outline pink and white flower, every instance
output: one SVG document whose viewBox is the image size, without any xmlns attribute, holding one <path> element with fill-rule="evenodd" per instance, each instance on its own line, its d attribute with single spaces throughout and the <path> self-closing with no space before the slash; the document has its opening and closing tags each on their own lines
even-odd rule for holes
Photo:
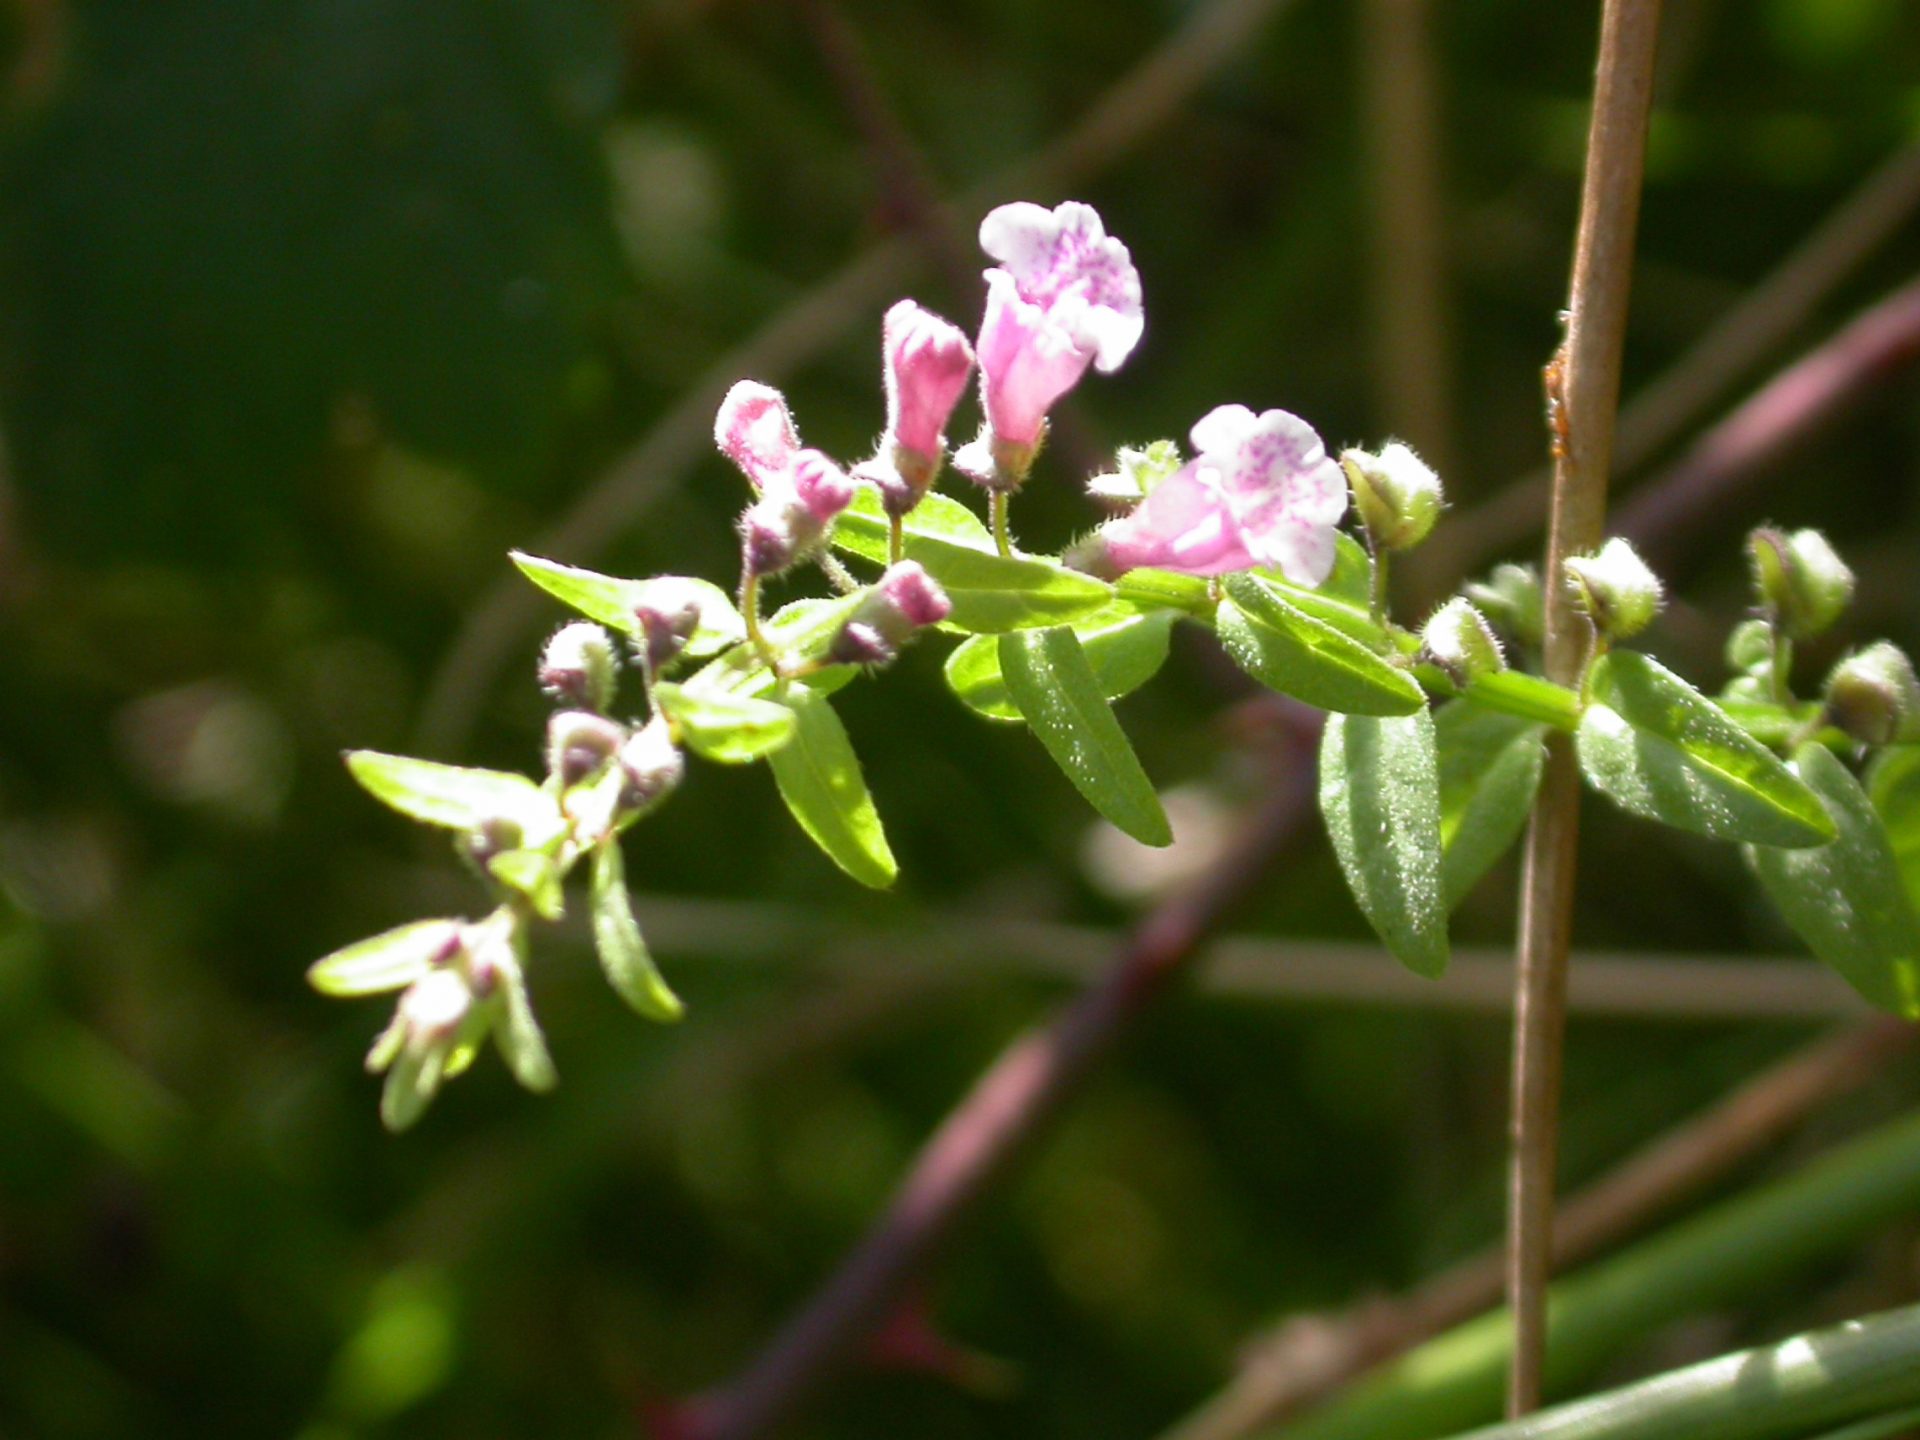
<svg viewBox="0 0 1920 1440">
<path fill-rule="evenodd" d="M 984 218 L 979 234 L 983 249 L 1002 264 L 985 272 L 989 289 L 985 316 L 976 345 L 986 423 L 979 438 L 955 457 L 955 465 L 981 484 L 1001 488 L 1019 484 L 1042 438 L 1047 412 L 1092 366 L 1107 374 L 1118 368 L 1137 345 L 1144 327 L 1140 281 L 1124 243 L 1106 234 L 1099 214 L 1083 202 L 1065 202 L 1051 211 L 1026 201 L 998 207 Z"/>
<path fill-rule="evenodd" d="M 1335 557 L 1335 528 L 1345 513 L 1349 497 L 1343 474 L 1310 424 L 1277 408 L 1257 415 L 1245 406 L 1227 404 L 1208 413 L 1190 431 L 1197 457 L 1156 487 L 1131 513 L 1095 531 L 1092 562 L 1115 574 L 1146 566 L 1206 577 L 1255 567 L 1277 567 L 1293 582 L 1316 587 L 1331 573 Z"/>
<path fill-rule="evenodd" d="M 716 418 L 715 435 L 718 448 L 739 467 L 759 496 L 740 521 L 748 568 L 758 575 L 776 574 L 818 546 L 836 517 L 853 501 L 853 484 L 836 463 L 822 452 L 801 447 L 784 396 L 757 381 L 736 382 L 723 400 Z"/>
</svg>

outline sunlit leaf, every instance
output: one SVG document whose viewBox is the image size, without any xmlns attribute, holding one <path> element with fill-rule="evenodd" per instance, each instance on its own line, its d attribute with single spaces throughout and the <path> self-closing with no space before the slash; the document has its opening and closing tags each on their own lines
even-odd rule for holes
<svg viewBox="0 0 1920 1440">
<path fill-rule="evenodd" d="M 314 963 L 307 972 L 308 982 L 320 993 L 342 997 L 360 996 L 402 989 L 420 977 L 459 940 L 460 922 L 448 918 L 409 923 L 340 949 Z"/>
<path fill-rule="evenodd" d="M 451 765 L 360 749 L 345 756 L 350 773 L 371 795 L 403 814 L 426 824 L 458 830 L 473 830 L 499 820 L 520 826 L 522 846 L 539 849 L 560 833 L 564 823 L 555 800 L 524 775 Z"/>
<path fill-rule="evenodd" d="M 1361 910 L 1393 954 L 1416 973 L 1433 978 L 1443 973 L 1449 957 L 1446 888 L 1443 880 L 1441 798 L 1433 716 L 1424 708 L 1410 716 L 1384 717 L 1334 714 L 1328 717 L 1320 753 L 1319 793 L 1321 809 L 1338 859 Z"/>
<path fill-rule="evenodd" d="M 742 764 L 763 758 L 791 740 L 796 724 L 792 710 L 779 703 L 742 694 L 685 689 L 669 682 L 658 682 L 652 691 L 656 702 L 672 720 L 681 738 L 698 755 L 721 763 Z"/>
<path fill-rule="evenodd" d="M 744 637 L 744 622 L 729 596 L 713 583 L 693 577 L 661 576 L 644 579 L 615 578 L 515 551 L 512 561 L 533 583 L 576 611 L 632 638 L 641 638 L 634 612 L 643 605 L 671 614 L 690 604 L 697 610 L 698 620 L 683 652 L 689 659 L 715 655 Z"/>
<path fill-rule="evenodd" d="M 1040 557 L 1007 557 L 928 538 L 909 552 L 944 589 L 953 607 L 947 624 L 971 633 L 994 633 L 1067 624 L 1102 609 L 1113 600 L 1113 590 L 1102 581 Z"/>
<path fill-rule="evenodd" d="M 1444 887 L 1449 909 L 1456 907 L 1482 875 L 1511 847 L 1526 825 L 1544 761 L 1541 726 L 1457 700 L 1439 708 L 1434 717 L 1440 781 Z"/>
<path fill-rule="evenodd" d="M 624 860 L 618 843 L 609 840 L 594 848 L 589 888 L 593 930 L 599 963 L 610 984 L 629 1006 L 646 1018 L 664 1022 L 678 1021 L 686 1008 L 669 987 L 654 962 L 633 912 L 625 880 Z"/>
<path fill-rule="evenodd" d="M 834 862 L 855 879 L 874 888 L 887 888 L 897 878 L 897 867 L 850 740 L 828 700 L 796 684 L 784 699 L 798 721 L 792 742 L 772 754 L 770 763 L 782 798 L 801 827 Z"/>
<path fill-rule="evenodd" d="M 1909 897 L 1889 836 L 1867 794 L 1848 768 L 1826 748 L 1809 742 L 1796 753 L 1794 765 L 1801 778 L 1822 798 L 1839 834 L 1826 846 L 1793 849 L 1747 846 L 1744 853 L 1781 914 L 1816 956 L 1834 968 L 1871 1003 L 1911 1018 L 1920 1016 L 1920 920 Z"/>
<path fill-rule="evenodd" d="M 1046 749 L 1082 796 L 1118 828 L 1146 845 L 1165 846 L 1173 835 L 1157 794 L 1112 711 L 1094 671 L 1072 629 L 1061 627 L 1016 632 L 999 637 L 998 656 L 1008 695 Z"/>
<path fill-rule="evenodd" d="M 977 515 L 961 502 L 935 491 L 927 494 L 903 522 L 905 558 L 925 562 L 922 542 L 930 540 L 992 554 L 995 548 L 990 531 Z M 888 562 L 890 526 L 878 490 L 869 484 L 856 485 L 853 501 L 836 521 L 831 543 L 846 552 L 883 565 Z"/>
<path fill-rule="evenodd" d="M 1580 764 L 1591 786 L 1631 813 L 1718 839 L 1787 847 L 1825 844 L 1837 834 L 1818 797 L 1773 754 L 1688 683 L 1644 655 L 1619 651 L 1597 662 L 1589 685 L 1591 701 L 1576 735 Z"/>
<path fill-rule="evenodd" d="M 1151 679 L 1166 661 L 1174 612 L 1163 610 L 1145 612 L 1125 602 L 1116 602 L 1070 627 L 1080 642 L 1105 698 L 1110 701 L 1127 695 Z M 956 647 L 945 662 L 945 677 L 950 688 L 969 708 L 991 719 L 1019 722 L 1022 718 L 1006 689 L 1000 670 L 997 636 L 973 636 Z"/>
<path fill-rule="evenodd" d="M 1425 694 L 1411 675 L 1359 641 L 1298 609 L 1267 584 L 1250 576 L 1235 576 L 1226 582 L 1227 595 L 1216 612 L 1215 626 L 1223 646 L 1240 667 L 1266 687 L 1329 711 L 1377 715 L 1405 715 L 1425 707 Z"/>
</svg>

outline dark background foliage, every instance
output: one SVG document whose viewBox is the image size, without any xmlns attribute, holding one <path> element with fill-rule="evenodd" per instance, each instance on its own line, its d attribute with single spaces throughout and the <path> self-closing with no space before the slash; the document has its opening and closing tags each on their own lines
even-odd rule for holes
<svg viewBox="0 0 1920 1440">
<path fill-rule="evenodd" d="M 985 945 L 963 966 L 917 963 L 920 928 L 1015 916 L 1118 927 L 1137 905 L 1085 861 L 1088 818 L 1027 737 L 982 725 L 945 698 L 932 652 L 847 695 L 846 714 L 906 871 L 897 895 L 856 894 L 790 827 L 764 774 L 697 769 L 685 793 L 628 842 L 644 919 L 693 1016 L 665 1031 L 620 1011 L 573 933 L 543 952 L 534 980 L 564 1080 L 550 1100 L 517 1093 L 488 1059 L 402 1141 L 381 1134 L 360 1062 L 378 1011 L 312 996 L 304 965 L 372 929 L 475 902 L 445 855 L 350 786 L 340 748 L 426 746 L 436 758 L 530 766 L 539 736 L 528 630 L 507 667 L 460 692 L 455 725 L 417 729 L 459 626 L 524 546 L 588 492 L 727 351 L 898 226 L 898 211 L 801 16 L 786 5 L 692 0 L 17 0 L 7 10 L 0 185 L 0 1433 L 17 1436 L 631 1434 L 646 1400 L 720 1381 L 825 1272 L 977 1069 L 1064 993 L 1060 977 Z M 924 1292 L 942 1327 L 987 1357 L 960 1379 L 866 1373 L 808 1422 L 818 1435 L 1146 1436 L 1218 1383 L 1241 1336 L 1277 1312 L 1406 1285 L 1497 1231 L 1505 1081 L 1504 1020 L 1490 1014 L 1199 995 L 1165 1008 L 985 1213 Z M 1300 0 L 1083 193 L 1131 245 L 1148 291 L 1148 339 L 1121 376 L 1085 384 L 1018 519 L 1029 539 L 1063 542 L 1089 515 L 1074 482 L 1111 445 L 1179 433 L 1215 402 L 1293 408 L 1341 444 L 1408 424 L 1378 371 L 1360 6 Z M 1651 159 L 1626 390 L 1658 374 L 1920 126 L 1920 14 L 1894 0 L 1672 0 Z M 1554 341 L 1576 194 L 1595 6 L 1433 5 L 1442 120 L 1448 487 L 1463 512 L 1542 459 L 1538 369 Z M 946 194 L 963 194 L 1042 147 L 1191 16 L 1187 0 L 861 4 L 847 6 L 874 74 Z M 1852 639 L 1919 640 L 1913 478 L 1920 414 L 1908 379 L 1775 468 L 1680 549 L 1680 605 L 1655 646 L 1709 686 L 1722 679 L 1715 638 L 1743 605 L 1736 537 L 1761 517 L 1828 527 L 1864 574 Z M 1812 1019 L 1774 1024 L 1574 1022 L 1567 1171 L 1588 1176 L 1810 1030 Z M 1731 857 L 1593 809 L 1579 932 L 1591 944 L 1718 954 L 1787 947 Z M 1122 708 L 1152 774 L 1220 816 L 1260 784 L 1261 709 L 1204 645 L 1182 643 L 1160 683 Z M 595 537 L 601 568 L 728 575 L 739 478 L 709 456 L 666 476 L 641 520 Z M 882 300 L 859 311 L 787 383 L 808 441 L 855 458 L 881 424 L 875 348 Z M 1911 1259 L 1897 1245 L 1648 1347 L 1664 1359 L 1914 1289 Z M 1295 942 L 1363 935 L 1322 839 L 1287 851 L 1237 926 Z M 1915 270 L 1920 232 L 1908 225 L 1795 333 L 1803 347 Z M 1460 915 L 1463 940 L 1507 937 L 1513 876 L 1499 870 Z M 911 293 L 969 325 L 979 298 L 921 264 Z M 1894 1076 L 1829 1126 L 1896 1106 L 1913 1078 Z"/>
</svg>

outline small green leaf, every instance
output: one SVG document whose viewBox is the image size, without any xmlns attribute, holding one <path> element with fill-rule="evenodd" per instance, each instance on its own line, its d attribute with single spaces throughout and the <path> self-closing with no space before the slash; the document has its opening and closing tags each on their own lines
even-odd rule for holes
<svg viewBox="0 0 1920 1440">
<path fill-rule="evenodd" d="M 906 558 L 926 562 L 915 550 L 921 541 L 930 540 L 992 554 L 996 548 L 987 526 L 965 504 L 937 492 L 929 492 L 906 518 L 903 525 Z M 888 562 L 890 524 L 877 489 L 863 483 L 855 487 L 854 500 L 836 522 L 832 537 L 834 546 L 859 557 L 885 566 Z"/>
<path fill-rule="evenodd" d="M 1127 603 L 1118 601 L 1070 627 L 1081 643 L 1106 700 L 1120 699 L 1150 680 L 1166 661 L 1174 612 L 1163 610 L 1144 612 Z M 976 712 L 990 719 L 1018 722 L 1022 717 L 1008 694 L 1000 671 L 997 636 L 973 636 L 954 649 L 945 665 L 946 682 L 960 700 Z"/>
<path fill-rule="evenodd" d="M 538 1094 L 550 1091 L 557 1085 L 558 1078 L 545 1038 L 533 1010 L 524 973 L 524 942 L 516 940 L 517 962 L 500 964 L 500 1012 L 492 1031 L 497 1047 L 510 1071 L 523 1087 Z"/>
<path fill-rule="evenodd" d="M 794 714 L 784 705 L 746 695 L 710 692 L 684 688 L 669 682 L 657 682 L 652 691 L 656 703 L 669 716 L 682 740 L 699 756 L 722 763 L 743 764 L 763 758 L 791 741 L 795 728 Z"/>
<path fill-rule="evenodd" d="M 822 662 L 838 634 L 871 594 L 870 586 L 840 596 L 807 598 L 786 604 L 762 624 L 762 634 L 789 671 Z M 685 690 L 702 694 L 770 695 L 778 686 L 756 647 L 743 643 L 728 650 L 685 681 Z M 807 684 L 817 693 L 833 693 L 859 673 L 858 666 L 832 666 L 808 673 Z"/>
<path fill-rule="evenodd" d="M 876 889 L 890 887 L 897 875 L 897 866 L 846 731 L 827 700 L 798 684 L 784 698 L 798 722 L 792 743 L 773 753 L 770 762 L 780 794 L 799 825 L 831 859 L 853 878 Z"/>
<path fill-rule="evenodd" d="M 1465 699 L 1476 706 L 1571 733 L 1578 729 L 1582 708 L 1580 698 L 1574 691 L 1537 676 L 1512 669 L 1474 677 L 1464 693 Z"/>
<path fill-rule="evenodd" d="M 1113 583 L 1116 597 L 1141 609 L 1171 608 L 1200 619 L 1210 619 L 1214 609 L 1214 599 L 1207 579 L 1175 572 L 1147 568 L 1128 571 Z"/>
<path fill-rule="evenodd" d="M 429 971 L 434 961 L 459 939 L 459 921 L 438 918 L 404 925 L 342 948 L 314 963 L 307 972 L 307 979 L 314 989 L 329 996 L 350 997 L 400 990 Z"/>
<path fill-rule="evenodd" d="M 1802 778 L 1824 801 L 1839 833 L 1835 842 L 1812 848 L 1784 849 L 1749 845 L 1744 853 L 1780 913 L 1816 956 L 1834 968 L 1869 1002 L 1909 1018 L 1920 1017 L 1920 921 L 1909 898 L 1890 838 L 1867 794 L 1846 766 L 1824 747 L 1809 742 L 1796 753 L 1794 765 Z"/>
<path fill-rule="evenodd" d="M 553 857 L 545 852 L 525 849 L 512 849 L 495 854 L 486 862 L 489 873 L 503 885 L 526 898 L 540 918 L 556 922 L 564 916 L 564 901 L 561 869 Z"/>
<path fill-rule="evenodd" d="M 1247 673 L 1267 687 L 1327 710 L 1352 714 L 1405 715 L 1425 708 L 1425 694 L 1412 676 L 1350 636 L 1300 610 L 1265 583 L 1250 576 L 1234 576 L 1225 583 L 1228 595 L 1216 611 L 1215 628 L 1226 651 Z"/>
<path fill-rule="evenodd" d="M 644 1017 L 665 1023 L 680 1020 L 686 1007 L 671 990 L 652 959 L 632 910 L 624 875 L 624 861 L 618 842 L 607 841 L 594 848 L 590 881 L 590 899 L 594 937 L 601 968 L 614 989 L 631 1008 Z"/>
<path fill-rule="evenodd" d="M 1107 702 L 1093 668 L 1072 629 L 1059 627 L 1010 633 L 998 638 L 998 661 L 1009 696 L 1045 748 L 1083 797 L 1118 828 L 1146 845 L 1164 846 L 1172 842 L 1171 830 L 1157 794 Z"/>
<path fill-rule="evenodd" d="M 1416 973 L 1432 978 L 1444 973 L 1449 957 L 1446 890 L 1443 878 L 1441 796 L 1433 716 L 1424 708 L 1410 716 L 1329 715 L 1320 750 L 1319 801 L 1337 857 L 1361 910 L 1392 953 Z"/>
<path fill-rule="evenodd" d="M 691 602 L 698 610 L 698 621 L 683 653 L 691 659 L 717 654 L 744 637 L 744 624 L 732 600 L 718 586 L 695 577 L 661 576 L 636 580 L 611 577 L 514 551 L 512 561 L 532 582 L 578 612 L 632 638 L 640 638 L 634 612 L 643 604 L 670 613 Z"/>
<path fill-rule="evenodd" d="M 1509 849 L 1525 826 L 1541 774 L 1544 752 L 1539 725 L 1457 700 L 1439 708 L 1434 715 L 1440 779 L 1443 878 L 1449 911 L 1456 907 L 1482 875 Z"/>
<path fill-rule="evenodd" d="M 1687 682 L 1644 655 L 1622 651 L 1604 657 L 1594 666 L 1589 687 L 1591 701 L 1576 732 L 1579 763 L 1591 786 L 1630 813 L 1718 839 L 1782 847 L 1820 845 L 1835 838 L 1835 827 L 1818 797 L 1775 756 Z"/>
<path fill-rule="evenodd" d="M 508 820 L 520 826 L 522 845 L 541 849 L 565 827 L 555 800 L 527 777 L 518 774 L 463 767 L 360 749 L 345 756 L 350 773 L 370 794 L 397 811 L 423 823 L 458 830 L 472 830 L 493 821 Z"/>
<path fill-rule="evenodd" d="M 917 560 L 945 591 L 953 607 L 947 624 L 970 633 L 997 633 L 1067 624 L 1104 608 L 1114 597 L 1112 588 L 1100 580 L 1039 557 L 1007 557 L 933 539 L 922 539 L 908 549 L 909 558 Z"/>
<path fill-rule="evenodd" d="M 411 1127 L 423 1116 L 441 1086 L 448 1052 L 444 1048 L 404 1046 L 387 1069 L 380 1104 L 380 1115 L 383 1126 L 390 1132 L 398 1134 Z"/>
<path fill-rule="evenodd" d="M 1920 746 L 1902 745 L 1882 749 L 1867 771 L 1867 789 L 1888 835 L 1911 902 L 1920 910 Z"/>
</svg>

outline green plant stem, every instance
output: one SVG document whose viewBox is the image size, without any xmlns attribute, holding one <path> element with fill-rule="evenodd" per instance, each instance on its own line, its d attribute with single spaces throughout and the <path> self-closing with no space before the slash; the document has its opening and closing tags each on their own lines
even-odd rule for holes
<svg viewBox="0 0 1920 1440">
<path fill-rule="evenodd" d="M 1775 703 L 1784 706 L 1793 704 L 1790 683 L 1793 651 L 1792 639 L 1776 618 L 1771 627 L 1772 652 L 1771 667 L 1771 694 Z"/>
<path fill-rule="evenodd" d="M 1369 599 L 1371 617 L 1374 623 L 1384 627 L 1388 622 L 1389 580 L 1389 550 L 1377 545 L 1369 534 L 1368 545 L 1371 556 Z"/>
<path fill-rule="evenodd" d="M 1729 1354 L 1504 1425 L 1476 1430 L 1455 1440 L 1781 1440 L 1847 1421 L 1843 1436 L 1886 1435 L 1887 1410 L 1920 1402 L 1920 1305 L 1843 1323 L 1765 1347 Z"/>
<path fill-rule="evenodd" d="M 1550 415 L 1564 416 L 1565 430 L 1555 434 L 1555 472 L 1546 566 L 1545 669 L 1549 680 L 1577 689 L 1585 656 L 1584 623 L 1559 577 L 1566 558 L 1596 548 L 1602 536 L 1659 17 L 1660 0 L 1605 0 L 1583 193 L 1563 348 L 1550 370 Z M 1538 1405 L 1544 1369 L 1567 969 L 1578 833 L 1579 775 L 1569 738 L 1555 731 L 1549 735 L 1545 767 L 1524 850 L 1514 1025 L 1507 1285 L 1516 1330 L 1508 1392 L 1508 1415 L 1522 1415 Z"/>
<path fill-rule="evenodd" d="M 997 489 L 990 492 L 990 514 L 992 531 L 998 551 L 1002 556 L 1011 557 L 1013 553 L 1009 524 L 1010 495 L 1006 490 Z"/>
<path fill-rule="evenodd" d="M 1555 1340 L 1546 1378 L 1559 1391 L 1573 1386 L 1658 1326 L 1717 1306 L 1745 1302 L 1910 1215 L 1920 1203 L 1920 1116 L 1910 1116 L 1859 1139 L 1786 1177 L 1748 1191 L 1582 1272 L 1554 1289 Z M 1422 1440 L 1486 1421 L 1499 1413 L 1502 1382 L 1515 1339 L 1509 1313 L 1499 1311 L 1451 1330 L 1341 1393 L 1340 1398 L 1289 1426 L 1263 1432 L 1270 1440 Z"/>
<path fill-rule="evenodd" d="M 898 564 L 904 557 L 904 521 L 902 516 L 890 514 L 888 518 L 889 529 L 888 542 L 889 564 Z"/>
<path fill-rule="evenodd" d="M 738 604 L 747 639 L 768 669 L 778 678 L 781 674 L 777 656 L 762 630 L 759 598 L 760 578 L 751 568 L 743 567 Z"/>
</svg>

